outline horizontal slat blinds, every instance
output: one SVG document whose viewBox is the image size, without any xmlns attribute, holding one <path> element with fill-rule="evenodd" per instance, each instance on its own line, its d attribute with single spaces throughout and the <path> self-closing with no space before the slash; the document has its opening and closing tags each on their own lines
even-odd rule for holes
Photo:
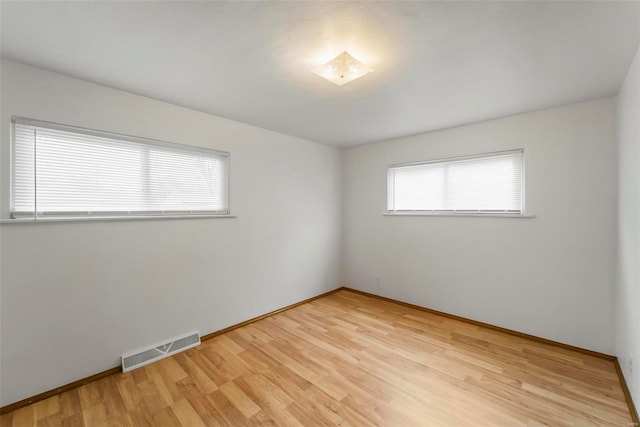
<svg viewBox="0 0 640 427">
<path fill-rule="evenodd" d="M 523 150 L 510 151 L 469 157 L 448 159 L 390 167 L 388 173 L 388 211 L 462 212 L 495 213 L 523 213 Z"/>
<path fill-rule="evenodd" d="M 12 183 L 12 217 L 31 216 L 44 217 L 172 215 L 207 214 L 228 214 L 228 154 L 218 151 L 141 139 L 14 118 L 13 176 Z"/>
</svg>

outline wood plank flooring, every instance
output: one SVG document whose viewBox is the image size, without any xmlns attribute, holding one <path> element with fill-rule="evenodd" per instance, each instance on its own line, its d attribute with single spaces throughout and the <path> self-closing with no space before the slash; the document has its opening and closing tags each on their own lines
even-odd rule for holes
<svg viewBox="0 0 640 427">
<path fill-rule="evenodd" d="M 189 351 L 125 374 L 116 374 L 1 416 L 0 426 L 217 426 L 271 425 L 296 426 L 337 425 L 367 426 L 374 425 L 403 426 L 629 426 L 631 418 L 612 362 L 343 290 L 216 337 Z"/>
</svg>

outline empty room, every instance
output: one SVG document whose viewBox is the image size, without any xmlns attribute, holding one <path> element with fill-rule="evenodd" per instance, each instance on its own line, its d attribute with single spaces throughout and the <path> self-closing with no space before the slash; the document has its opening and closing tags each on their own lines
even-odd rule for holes
<svg viewBox="0 0 640 427">
<path fill-rule="evenodd" d="M 640 426 L 640 33 L 640 1 L 0 1 L 0 426 L 486 426 Z"/>
</svg>

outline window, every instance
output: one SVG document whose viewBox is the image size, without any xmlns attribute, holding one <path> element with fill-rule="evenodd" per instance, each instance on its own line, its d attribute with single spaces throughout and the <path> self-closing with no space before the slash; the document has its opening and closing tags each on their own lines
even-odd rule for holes
<svg viewBox="0 0 640 427">
<path fill-rule="evenodd" d="M 524 185 L 524 169 L 523 150 L 509 151 L 391 166 L 388 170 L 388 212 L 398 212 L 469 213 L 488 213 L 523 214 L 524 198 L 523 191 Z"/>
<path fill-rule="evenodd" d="M 13 132 L 11 218 L 106 217 L 121 216 L 212 215 L 229 213 L 228 198 L 228 172 L 229 154 L 213 150 L 120 135 L 25 119 L 13 118 Z"/>
</svg>

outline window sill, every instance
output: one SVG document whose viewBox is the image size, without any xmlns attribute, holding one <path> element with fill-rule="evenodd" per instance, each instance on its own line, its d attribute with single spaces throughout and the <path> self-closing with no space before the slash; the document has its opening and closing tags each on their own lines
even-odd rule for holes
<svg viewBox="0 0 640 427">
<path fill-rule="evenodd" d="M 139 216 L 85 217 L 42 218 L 35 220 L 31 218 L 6 219 L 0 220 L 0 224 L 40 224 L 49 223 L 72 222 L 83 222 L 106 221 L 126 221 L 149 220 L 163 220 L 186 219 L 210 219 L 214 218 L 219 219 L 226 219 L 237 218 L 236 215 L 225 215 L 157 215 Z"/>
<path fill-rule="evenodd" d="M 447 217 L 475 217 L 504 218 L 517 218 L 528 219 L 535 218 L 537 215 L 527 214 L 510 214 L 488 213 L 441 213 L 419 212 L 384 212 L 382 216 L 404 216 Z"/>
</svg>

